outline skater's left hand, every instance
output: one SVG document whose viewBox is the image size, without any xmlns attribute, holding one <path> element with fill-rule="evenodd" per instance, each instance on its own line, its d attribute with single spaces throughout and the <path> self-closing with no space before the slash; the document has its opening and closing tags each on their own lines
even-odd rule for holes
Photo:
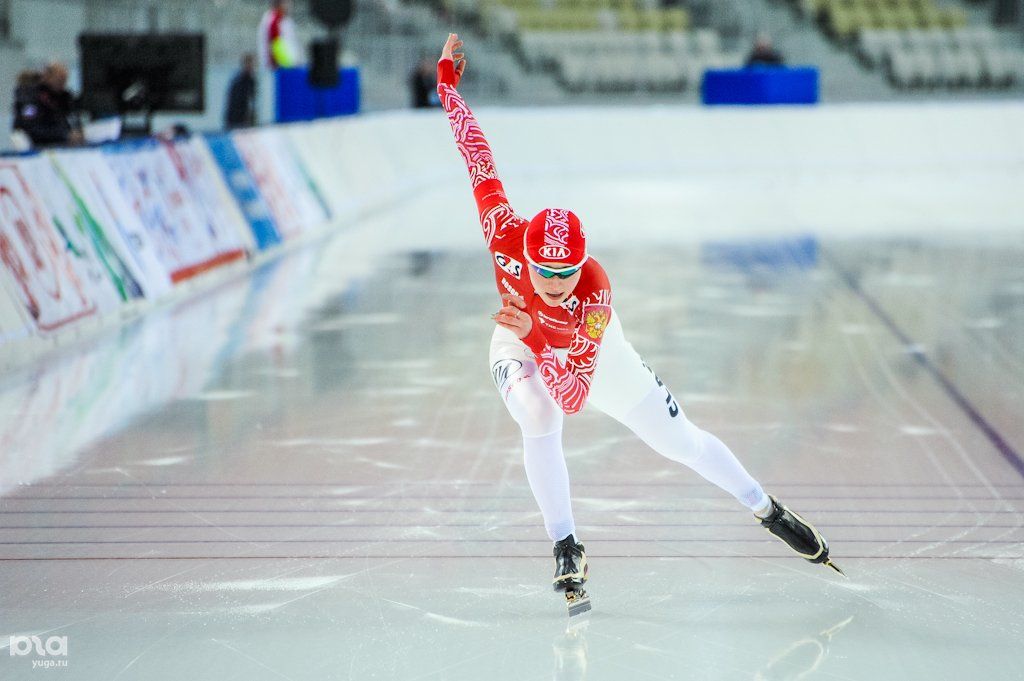
<svg viewBox="0 0 1024 681">
<path fill-rule="evenodd" d="M 450 33 L 443 48 L 438 67 L 438 82 L 457 87 L 465 70 L 467 62 L 465 58 L 464 53 L 460 51 L 463 45 L 463 41 L 458 38 L 457 34 Z M 452 60 L 452 71 L 450 72 L 442 66 L 441 61 Z"/>
<path fill-rule="evenodd" d="M 526 304 L 523 298 L 519 296 L 506 293 L 501 295 L 504 304 L 500 310 L 492 316 L 497 324 L 513 332 L 521 339 L 529 335 L 532 328 L 532 317 L 526 310 Z"/>
</svg>

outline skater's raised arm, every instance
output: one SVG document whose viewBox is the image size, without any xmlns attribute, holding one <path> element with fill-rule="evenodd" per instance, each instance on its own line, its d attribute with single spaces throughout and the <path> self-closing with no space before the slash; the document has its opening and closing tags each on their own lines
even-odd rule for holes
<svg viewBox="0 0 1024 681">
<path fill-rule="evenodd" d="M 523 220 L 512 211 L 495 168 L 492 152 L 473 114 L 456 89 L 467 63 L 463 53 L 459 51 L 463 44 L 456 34 L 449 34 L 438 63 L 438 80 L 437 91 L 442 105 L 446 112 L 455 137 L 457 147 L 467 166 L 486 241 L 489 247 L 496 232 L 514 223 L 519 224 Z"/>
</svg>

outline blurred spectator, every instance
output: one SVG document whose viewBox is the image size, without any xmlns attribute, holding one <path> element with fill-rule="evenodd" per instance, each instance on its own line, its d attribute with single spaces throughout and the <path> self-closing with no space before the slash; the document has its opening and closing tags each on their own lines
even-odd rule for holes
<svg viewBox="0 0 1024 681">
<path fill-rule="evenodd" d="M 413 71 L 410 77 L 410 89 L 413 108 L 426 108 L 440 106 L 440 102 L 436 90 L 437 77 L 436 72 L 436 63 L 431 57 L 424 57 Z"/>
<path fill-rule="evenodd" d="M 15 115 L 14 128 L 26 133 L 35 147 L 81 144 L 83 139 L 75 106 L 75 99 L 67 89 L 68 69 L 63 63 L 55 61 L 47 65 L 40 74 L 24 71 L 19 77 L 15 98 Z"/>
<path fill-rule="evenodd" d="M 758 35 L 753 48 L 746 61 L 745 67 L 766 66 L 784 66 L 784 61 L 782 55 L 774 49 L 771 39 L 768 35 L 763 33 Z"/>
<path fill-rule="evenodd" d="M 34 103 L 37 89 L 41 82 L 42 76 L 40 72 L 33 70 L 24 70 L 19 73 L 17 77 L 14 98 L 14 112 L 15 128 L 19 128 L 17 123 L 25 107 L 30 104 Z"/>
<path fill-rule="evenodd" d="M 225 126 L 229 129 L 244 127 L 251 127 L 256 125 L 256 58 L 254 54 L 248 53 L 243 56 L 240 69 L 232 81 L 228 91 L 225 115 Z"/>
<path fill-rule="evenodd" d="M 270 8 L 263 16 L 259 26 L 259 52 L 262 66 L 269 69 L 286 68 L 296 66 L 299 62 L 300 49 L 296 34 L 295 22 L 290 16 L 291 10 L 291 0 L 272 0 Z"/>
</svg>

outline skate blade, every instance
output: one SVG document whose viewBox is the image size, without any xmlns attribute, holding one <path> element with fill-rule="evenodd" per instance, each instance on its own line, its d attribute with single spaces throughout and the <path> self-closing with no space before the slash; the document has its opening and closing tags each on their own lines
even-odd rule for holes
<svg viewBox="0 0 1024 681">
<path fill-rule="evenodd" d="M 592 610 L 590 598 L 586 591 L 580 590 L 566 590 L 565 597 L 570 619 L 584 614 Z"/>
<path fill-rule="evenodd" d="M 848 578 L 844 571 L 841 569 L 830 560 L 823 562 L 823 564 L 831 568 L 843 576 Z"/>
</svg>

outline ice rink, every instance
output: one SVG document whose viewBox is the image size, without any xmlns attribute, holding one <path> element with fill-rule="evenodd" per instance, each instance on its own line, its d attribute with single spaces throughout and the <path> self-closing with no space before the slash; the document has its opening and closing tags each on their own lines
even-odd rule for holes
<svg viewBox="0 0 1024 681">
<path fill-rule="evenodd" d="M 420 679 L 452 680 L 835 679 L 862 680 L 1023 679 L 1024 664 L 1024 244 L 1018 234 L 980 224 L 962 229 L 842 229 L 806 224 L 724 230 L 664 207 L 687 199 L 664 177 L 643 191 L 608 197 L 606 182 L 507 183 L 530 214 L 558 195 L 593 223 L 590 252 L 607 268 L 627 337 L 667 383 L 692 421 L 722 438 L 769 491 L 819 526 L 848 579 L 795 557 L 729 496 L 650 450 L 610 418 L 589 410 L 567 420 L 565 438 L 578 529 L 590 561 L 593 610 L 584 624 L 569 628 L 563 601 L 550 590 L 551 548 L 523 472 L 519 437 L 490 380 L 487 353 L 497 295 L 463 175 L 458 182 L 366 216 L 331 238 L 301 247 L 199 297 L 172 303 L 7 378 L 0 392 L 0 646 L 14 636 L 66 637 L 67 668 L 33 669 L 40 656 L 0 653 L 0 678 L 93 680 Z M 641 203 L 649 234 L 613 239 Z M 759 199 L 739 196 L 735 202 L 756 213 Z M 850 191 L 850 222 L 856 223 L 857 196 Z"/>
</svg>

